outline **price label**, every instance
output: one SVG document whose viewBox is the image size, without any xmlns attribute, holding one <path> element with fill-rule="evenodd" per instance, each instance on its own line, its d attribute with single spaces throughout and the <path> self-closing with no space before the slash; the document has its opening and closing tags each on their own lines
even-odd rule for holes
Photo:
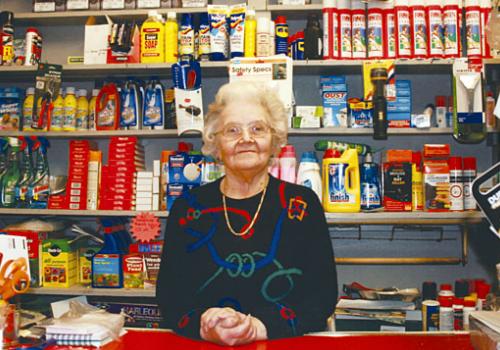
<svg viewBox="0 0 500 350">
<path fill-rule="evenodd" d="M 160 233 L 161 225 L 159 220 L 154 214 L 150 213 L 140 213 L 135 217 L 131 220 L 130 227 L 130 231 L 133 237 L 137 241 L 144 242 L 148 242 L 152 241 L 158 237 Z"/>
</svg>

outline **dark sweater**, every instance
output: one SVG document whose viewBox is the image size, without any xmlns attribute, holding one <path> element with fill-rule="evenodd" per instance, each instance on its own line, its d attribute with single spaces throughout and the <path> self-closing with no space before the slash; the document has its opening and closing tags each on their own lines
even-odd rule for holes
<svg viewBox="0 0 500 350">
<path fill-rule="evenodd" d="M 325 329 L 327 318 L 333 313 L 337 297 L 337 278 L 331 243 L 322 207 L 315 193 L 307 188 L 278 180 L 271 176 L 260 214 L 252 230 L 243 237 L 237 237 L 230 232 L 225 221 L 219 180 L 197 188 L 174 202 L 166 227 L 165 240 L 157 289 L 157 298 L 166 326 L 181 334 L 199 339 L 199 320 L 202 313 L 210 307 L 231 307 L 243 313 L 258 317 L 266 326 L 269 338 L 288 337 Z M 258 206 L 262 192 L 250 198 L 238 200 L 227 198 L 230 223 L 236 232 L 241 232 L 252 219 Z"/>
</svg>

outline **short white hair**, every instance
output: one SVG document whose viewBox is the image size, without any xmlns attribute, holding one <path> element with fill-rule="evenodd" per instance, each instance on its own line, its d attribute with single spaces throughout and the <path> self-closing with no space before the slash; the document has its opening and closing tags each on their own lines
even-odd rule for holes
<svg viewBox="0 0 500 350">
<path fill-rule="evenodd" d="M 216 158 L 216 149 L 215 134 L 220 128 L 221 115 L 228 104 L 235 101 L 252 101 L 259 105 L 268 113 L 264 116 L 272 130 L 272 151 L 274 156 L 277 156 L 281 147 L 286 144 L 287 140 L 288 124 L 288 117 L 284 106 L 277 93 L 262 82 L 240 81 L 224 84 L 215 95 L 215 101 L 209 105 L 204 121 L 203 142 L 202 151 L 205 155 L 209 155 Z"/>
</svg>

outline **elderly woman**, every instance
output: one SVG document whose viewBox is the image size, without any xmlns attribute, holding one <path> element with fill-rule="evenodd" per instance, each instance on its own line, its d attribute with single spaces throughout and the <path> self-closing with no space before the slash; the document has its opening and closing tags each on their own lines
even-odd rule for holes
<svg viewBox="0 0 500 350">
<path fill-rule="evenodd" d="M 157 297 L 166 325 L 180 334 L 225 345 L 238 345 L 260 340 L 301 335 L 308 332 L 325 330 L 327 318 L 334 312 L 337 295 L 337 279 L 331 243 L 322 207 L 315 193 L 307 188 L 278 180 L 268 174 L 268 167 L 272 158 L 286 142 L 287 130 L 287 117 L 283 105 L 275 93 L 256 83 L 238 82 L 224 85 L 220 89 L 206 116 L 203 152 L 216 157 L 225 166 L 225 176 L 215 182 L 196 188 L 174 202 L 168 220 L 157 291 Z"/>
</svg>

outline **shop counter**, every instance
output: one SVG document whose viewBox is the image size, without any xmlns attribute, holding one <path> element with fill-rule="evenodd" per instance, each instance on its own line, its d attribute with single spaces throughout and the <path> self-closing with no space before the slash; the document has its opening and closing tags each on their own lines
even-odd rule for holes
<svg viewBox="0 0 500 350">
<path fill-rule="evenodd" d="M 307 350 L 340 349 L 355 350 L 359 349 L 380 350 L 396 349 L 413 350 L 419 349 L 426 350 L 473 350 L 470 334 L 466 332 L 448 333 L 340 333 L 324 333 L 293 338 L 257 342 L 243 346 L 233 347 L 239 350 L 288 350 L 303 349 Z M 120 340 L 107 344 L 102 350 L 145 350 L 149 349 L 182 350 L 203 350 L 228 349 L 232 347 L 222 347 L 208 342 L 192 340 L 169 332 L 138 330 L 129 330 Z M 47 350 L 83 349 L 82 347 L 54 346 Z"/>
</svg>

